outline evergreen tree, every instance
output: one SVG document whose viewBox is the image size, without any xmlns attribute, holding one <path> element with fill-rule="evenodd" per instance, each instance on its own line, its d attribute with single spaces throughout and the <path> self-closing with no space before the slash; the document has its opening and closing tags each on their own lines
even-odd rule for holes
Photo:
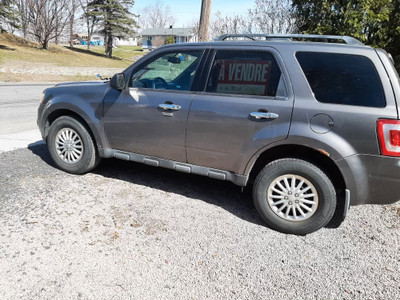
<svg viewBox="0 0 400 300">
<path fill-rule="evenodd" d="M 14 4 L 15 4 L 13 0 L 0 0 L 0 32 L 2 33 L 6 31 L 4 25 L 10 25 L 11 27 L 18 28 L 19 18 L 18 19 L 18 14 L 15 8 Z"/>
<path fill-rule="evenodd" d="M 388 52 L 395 56 L 395 59 L 398 58 L 397 60 L 400 61 L 400 0 L 393 0 L 392 3 L 393 7 L 389 15 L 389 19 L 386 23 L 385 28 L 387 45 L 385 48 Z M 397 69 L 400 70 L 400 64 Z"/>
<path fill-rule="evenodd" d="M 399 7 L 399 0 L 321 0 L 293 0 L 293 6 L 298 23 L 299 30 L 306 33 L 350 35 L 369 45 L 383 47 L 387 44 L 388 37 L 389 25 L 397 29 L 400 24 L 398 19 L 394 24 L 394 18 L 393 14 L 395 7 Z"/>
<path fill-rule="evenodd" d="M 394 56 L 400 56 L 400 0 L 299 0 L 293 0 L 292 3 L 294 12 L 300 32 L 305 33 L 344 35 L 352 36 L 360 40 L 365 44 L 386 49 Z"/>
<path fill-rule="evenodd" d="M 88 14 L 95 16 L 99 19 L 100 32 L 104 35 L 105 41 L 105 52 L 107 57 L 112 57 L 113 41 L 113 37 L 124 38 L 134 35 L 137 25 L 134 19 L 135 15 L 130 12 L 134 4 L 134 0 L 95 0 L 88 4 Z"/>
<path fill-rule="evenodd" d="M 174 44 L 175 42 L 175 38 L 172 36 L 167 36 L 165 39 L 165 43 L 163 44 Z"/>
</svg>

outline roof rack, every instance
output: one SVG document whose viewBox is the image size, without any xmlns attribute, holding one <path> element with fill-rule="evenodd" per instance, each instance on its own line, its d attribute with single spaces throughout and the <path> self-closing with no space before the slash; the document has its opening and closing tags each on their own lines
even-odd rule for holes
<svg viewBox="0 0 400 300">
<path fill-rule="evenodd" d="M 363 43 L 356 39 L 352 37 L 347 36 L 327 35 L 320 35 L 298 34 L 225 34 L 220 36 L 215 39 L 217 41 L 224 41 L 230 38 L 245 38 L 256 41 L 263 37 L 267 41 L 277 40 L 282 41 L 309 40 L 318 40 L 318 42 L 322 42 L 331 43 L 334 41 L 341 41 L 349 45 L 364 45 Z"/>
</svg>

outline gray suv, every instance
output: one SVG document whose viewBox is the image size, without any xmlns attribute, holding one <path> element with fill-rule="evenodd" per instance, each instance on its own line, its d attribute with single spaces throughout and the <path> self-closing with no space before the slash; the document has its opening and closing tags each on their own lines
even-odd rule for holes
<svg viewBox="0 0 400 300">
<path fill-rule="evenodd" d="M 101 158 L 117 158 L 233 182 L 243 187 L 252 183 L 254 204 L 260 215 L 269 226 L 281 232 L 304 235 L 330 224 L 340 224 L 347 212 L 349 205 L 394 203 L 400 199 L 400 125 L 398 107 L 400 96 L 399 78 L 390 55 L 383 50 L 371 48 L 350 37 L 303 35 L 224 35 L 214 42 L 206 43 L 168 45 L 155 50 L 107 81 L 69 83 L 59 84 L 45 91 L 38 112 L 38 125 L 54 162 L 61 169 L 74 174 L 82 174 L 96 167 Z"/>
</svg>

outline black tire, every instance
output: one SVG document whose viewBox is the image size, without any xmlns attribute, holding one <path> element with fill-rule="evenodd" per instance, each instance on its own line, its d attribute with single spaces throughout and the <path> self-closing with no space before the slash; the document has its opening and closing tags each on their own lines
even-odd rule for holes
<svg viewBox="0 0 400 300">
<path fill-rule="evenodd" d="M 88 129 L 79 121 L 73 117 L 67 116 L 62 116 L 55 120 L 52 124 L 49 131 L 46 142 L 51 156 L 57 167 L 69 173 L 76 174 L 83 174 L 88 172 L 97 166 L 100 160 L 98 153 Z M 58 134 L 62 132 L 67 132 L 72 133 L 75 138 L 79 141 L 78 145 L 80 154 L 79 157 L 73 157 L 74 161 L 68 159 L 67 155 L 62 155 L 56 148 L 56 139 L 60 142 Z"/>
<path fill-rule="evenodd" d="M 253 187 L 253 198 L 256 209 L 265 222 L 272 228 L 281 232 L 299 235 L 305 235 L 315 231 L 325 226 L 331 219 L 334 214 L 336 207 L 336 192 L 334 187 L 327 175 L 316 166 L 308 162 L 298 159 L 287 158 L 274 161 L 270 163 L 258 174 Z M 298 189 L 291 186 L 292 182 L 300 186 Z M 288 185 L 282 184 L 286 177 Z M 284 189 L 278 186 L 278 181 L 282 185 Z M 310 190 L 303 192 L 309 186 L 311 186 Z M 270 190 L 270 196 L 266 195 L 269 188 Z M 314 202 L 314 204 L 305 203 L 304 201 Z M 306 180 L 300 187 L 303 178 Z M 307 206 L 310 211 L 306 210 L 303 206 Z M 305 188 L 297 193 L 301 187 Z M 305 216 L 299 214 L 301 210 Z"/>
</svg>

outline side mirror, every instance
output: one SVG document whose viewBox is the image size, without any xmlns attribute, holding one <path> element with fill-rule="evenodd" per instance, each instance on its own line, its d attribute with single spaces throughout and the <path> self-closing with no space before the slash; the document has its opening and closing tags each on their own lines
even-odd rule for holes
<svg viewBox="0 0 400 300">
<path fill-rule="evenodd" d="M 120 90 L 122 91 L 125 87 L 126 82 L 125 81 L 125 75 L 122 73 L 117 73 L 111 78 L 110 82 L 110 86 L 115 89 Z"/>
<path fill-rule="evenodd" d="M 180 64 L 182 60 L 180 57 L 168 57 L 167 61 L 174 64 Z"/>
</svg>

